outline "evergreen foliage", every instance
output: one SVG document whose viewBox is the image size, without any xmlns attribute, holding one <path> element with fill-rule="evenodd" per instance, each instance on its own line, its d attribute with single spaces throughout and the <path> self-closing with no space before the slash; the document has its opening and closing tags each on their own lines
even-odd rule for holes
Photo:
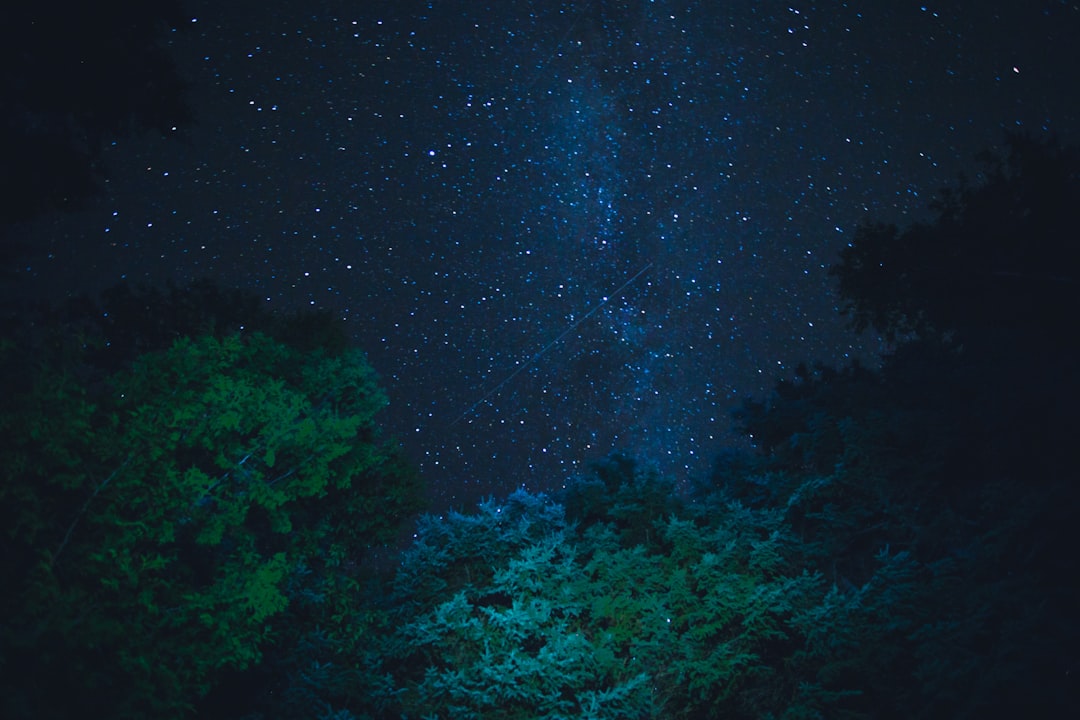
<svg viewBox="0 0 1080 720">
<path fill-rule="evenodd" d="M 658 504 L 671 485 L 654 473 L 640 471 L 628 457 L 612 457 L 589 478 L 567 488 L 566 498 L 590 496 L 600 483 L 621 493 L 606 513 L 593 506 L 588 525 L 568 522 L 562 503 L 518 491 L 501 503 L 486 501 L 472 514 L 457 513 L 421 519 L 413 547 L 405 553 L 390 596 L 381 603 L 386 611 L 361 675 L 370 680 L 352 696 L 365 699 L 349 709 L 382 717 L 614 718 L 791 715 L 793 696 L 807 709 L 844 695 L 844 689 L 807 689 L 789 672 L 779 672 L 778 660 L 826 632 L 832 617 L 819 613 L 817 626 L 809 627 L 805 619 L 841 593 L 834 588 L 830 596 L 821 574 L 803 567 L 778 510 L 754 510 L 732 501 L 708 507 L 688 506 L 670 497 Z M 814 679 L 826 660 L 807 651 L 801 662 L 807 678 Z M 627 523 L 628 516 L 648 526 L 647 533 Z"/>
</svg>

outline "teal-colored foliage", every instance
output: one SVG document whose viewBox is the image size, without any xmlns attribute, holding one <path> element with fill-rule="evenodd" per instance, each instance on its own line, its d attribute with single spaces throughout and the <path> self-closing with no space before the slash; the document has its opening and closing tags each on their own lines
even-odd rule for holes
<svg viewBox="0 0 1080 720">
<path fill-rule="evenodd" d="M 599 474 L 570 485 L 557 500 L 518 491 L 504 502 L 488 500 L 475 511 L 422 519 L 414 545 L 404 556 L 380 626 L 372 628 L 361 674 L 370 679 L 354 693 L 374 718 L 425 717 L 787 718 L 968 716 L 988 709 L 985 697 L 1000 697 L 1016 676 L 1031 676 L 1022 666 L 1030 636 L 1045 634 L 1044 621 L 1028 607 L 1042 590 L 995 573 L 992 563 L 1008 550 L 995 546 L 990 533 L 969 535 L 971 545 L 946 549 L 901 526 L 921 515 L 899 503 L 890 522 L 860 526 L 868 503 L 896 504 L 904 494 L 844 499 L 868 464 L 842 463 L 827 476 L 776 470 L 776 502 L 745 505 L 726 490 L 691 498 L 670 492 L 671 483 L 623 458 L 612 458 Z M 881 452 L 872 432 L 841 431 L 850 451 Z M 868 487 L 886 491 L 890 484 L 870 474 Z M 885 539 L 881 544 L 860 541 L 860 533 Z M 619 496 L 605 507 L 597 498 Z"/>
<path fill-rule="evenodd" d="M 648 541 L 652 522 L 673 512 L 680 504 L 679 493 L 673 481 L 649 467 L 643 466 L 634 458 L 620 454 L 614 454 L 592 464 L 588 475 L 575 481 L 564 490 L 561 499 L 571 519 L 584 527 L 601 520 L 612 521 L 623 540 L 632 544 Z"/>
<path fill-rule="evenodd" d="M 519 490 L 503 502 L 485 501 L 474 514 L 455 513 L 420 520 L 415 545 L 404 554 L 392 594 L 385 600 L 386 622 L 365 675 L 383 678 L 381 687 L 367 686 L 380 717 L 669 718 L 725 714 L 732 717 L 782 716 L 799 689 L 798 676 L 779 671 L 781 661 L 812 639 L 798 621 L 827 602 L 828 589 L 821 575 L 800 565 L 779 511 L 750 510 L 736 502 L 694 509 L 669 495 L 670 484 L 654 473 L 638 471 L 628 458 L 611 458 L 615 473 L 586 480 L 566 492 L 589 523 L 568 523 L 563 504 Z M 621 498 L 604 512 L 599 505 L 583 512 L 582 494 L 595 493 L 598 481 Z M 817 667 L 825 663 L 807 656 L 802 665 L 807 681 L 817 681 Z"/>
</svg>

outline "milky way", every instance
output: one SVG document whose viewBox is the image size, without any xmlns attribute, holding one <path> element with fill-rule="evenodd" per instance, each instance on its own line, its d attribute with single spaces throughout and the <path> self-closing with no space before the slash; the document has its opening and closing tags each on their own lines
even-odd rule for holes
<svg viewBox="0 0 1080 720">
<path fill-rule="evenodd" d="M 193 85 L 198 124 L 178 138 L 125 141 L 108 153 L 114 172 L 105 197 L 79 215 L 48 219 L 25 229 L 49 247 L 22 272 L 24 288 L 62 286 L 72 293 L 118 281 L 207 277 L 259 291 L 271 307 L 317 306 L 340 312 L 378 370 L 393 401 L 384 418 L 432 483 L 436 505 L 459 504 L 521 485 L 548 490 L 611 449 L 629 451 L 683 480 L 704 475 L 717 451 L 735 442 L 728 412 L 745 397 L 762 397 L 801 360 L 840 364 L 879 351 L 876 340 L 844 332 L 825 270 L 862 218 L 908 221 L 923 211 L 930 196 L 1008 129 L 1053 130 L 1068 139 L 1075 126 L 1080 11 L 1070 3 L 949 3 L 949 8 L 910 3 L 627 2 L 315 2 L 197 7 L 172 44 Z"/>
</svg>

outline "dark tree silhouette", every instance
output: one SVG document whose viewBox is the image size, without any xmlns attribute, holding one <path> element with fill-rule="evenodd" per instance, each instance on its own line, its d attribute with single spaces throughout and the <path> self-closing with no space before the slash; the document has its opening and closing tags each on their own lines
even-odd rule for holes
<svg viewBox="0 0 1080 720">
<path fill-rule="evenodd" d="M 1051 716 L 1074 714 L 1079 702 L 1074 650 L 1080 634 L 1073 610 L 1080 602 L 1074 583 L 1075 561 L 1070 552 L 1080 497 L 1075 480 L 1076 407 L 1080 404 L 1080 384 L 1076 371 L 1075 306 L 1080 283 L 1074 212 L 1080 204 L 1080 153 L 1049 140 L 1009 134 L 1004 155 L 985 154 L 981 182 L 942 192 L 934 221 L 905 227 L 865 224 L 831 271 L 854 330 L 873 328 L 895 344 L 878 370 L 801 368 L 794 379 L 780 383 L 768 402 L 747 402 L 736 417 L 762 450 L 755 464 L 718 462 L 714 478 L 719 489 L 758 503 L 798 490 L 800 499 L 785 508 L 786 519 L 840 587 L 859 587 L 874 572 L 873 551 L 902 552 L 924 568 L 923 588 L 903 601 L 925 613 L 917 622 L 901 608 L 890 610 L 891 622 L 913 622 L 904 636 L 887 639 L 888 665 L 868 664 L 854 675 L 878 717 Z"/>
<path fill-rule="evenodd" d="M 1004 341 L 1033 344 L 1035 353 L 1075 346 L 1074 334 L 1066 332 L 1080 286 L 1077 264 L 1080 260 L 1080 245 L 1075 240 L 1075 210 L 1080 204 L 1080 154 L 1075 148 L 1061 148 L 1056 142 L 1019 134 L 1006 135 L 1005 154 L 983 154 L 984 182 L 945 191 L 933 207 L 938 213 L 935 222 L 917 224 L 900 231 L 895 225 L 867 224 L 859 229 L 852 244 L 841 253 L 841 262 L 831 270 L 856 330 L 872 327 L 892 341 L 910 335 L 946 338 L 984 348 L 999 346 Z"/>
<path fill-rule="evenodd" d="M 167 30 L 181 26 L 182 13 L 178 1 L 108 0 L 90 3 L 24 1 L 5 8 L 0 33 L 0 145 L 0 226 L 34 217 L 51 209 L 76 207 L 99 189 L 105 173 L 100 154 L 107 142 L 149 128 L 166 134 L 192 121 L 186 98 L 186 85 L 163 44 Z M 4 255 L 13 256 L 14 249 L 4 246 Z"/>
</svg>

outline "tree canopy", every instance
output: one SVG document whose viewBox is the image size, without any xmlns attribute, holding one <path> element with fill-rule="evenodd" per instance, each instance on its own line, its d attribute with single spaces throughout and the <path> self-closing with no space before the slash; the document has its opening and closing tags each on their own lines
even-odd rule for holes
<svg viewBox="0 0 1080 720">
<path fill-rule="evenodd" d="M 179 336 L 164 348 L 133 353 L 128 362 L 97 363 L 89 348 L 103 342 L 95 333 L 79 334 L 82 344 L 42 342 L 33 367 L 27 368 L 25 348 L 7 341 L 0 352 L 6 387 L 0 427 L 6 439 L 0 454 L 0 505 L 4 572 L 3 697 L 7 717 L 70 712 L 65 703 L 78 696 L 81 709 L 112 717 L 174 716 L 208 693 L 223 672 L 253 666 L 279 641 L 307 623 L 326 621 L 360 582 L 354 567 L 369 546 L 392 541 L 398 524 L 419 506 L 419 482 L 379 432 L 375 416 L 386 401 L 364 356 L 356 350 L 327 348 L 323 342 L 302 349 L 258 331 Z"/>
<path fill-rule="evenodd" d="M 1072 525 L 1080 506 L 1073 453 L 1080 388 L 1075 370 L 1076 338 L 1072 330 L 1078 285 L 1074 209 L 1080 201 L 1080 155 L 1049 140 L 1010 134 L 1004 155 L 985 155 L 983 182 L 942 192 L 935 221 L 904 228 L 865 224 L 832 271 L 855 330 L 871 327 L 895 343 L 879 369 L 802 367 L 795 377 L 779 384 L 773 398 L 745 403 L 738 416 L 745 430 L 761 443 L 762 455 L 750 464 L 770 480 L 750 484 L 737 463 L 719 464 L 714 479 L 743 498 L 777 498 L 798 487 L 809 472 L 829 477 L 829 483 L 805 497 L 806 509 L 790 516 L 802 538 L 820 548 L 840 577 L 857 585 L 870 571 L 864 553 L 875 547 L 899 548 L 938 573 L 956 572 L 952 589 L 929 592 L 920 602 L 943 618 L 962 606 L 964 614 L 909 638 L 911 651 L 938 656 L 938 674 L 967 689 L 965 698 L 939 696 L 928 709 L 982 707 L 985 713 L 1055 713 L 1078 704 L 1073 649 L 1080 633 L 1072 610 L 1080 601 L 1070 579 L 1077 569 L 1066 548 L 1072 544 Z M 931 684 L 910 676 L 910 686 Z M 999 678 L 990 688 L 981 678 Z"/>
<path fill-rule="evenodd" d="M 872 222 L 864 223 L 831 271 L 856 330 L 872 327 L 892 341 L 913 334 L 921 338 L 948 337 L 959 343 L 976 343 L 984 350 L 1007 341 L 1022 342 L 1038 353 L 1076 344 L 1072 333 L 1053 332 L 1069 323 L 1080 287 L 1077 265 L 1080 260 L 1080 246 L 1075 241 L 1074 213 L 1080 198 L 1080 150 L 1023 134 L 1008 134 L 1004 152 L 982 154 L 982 182 L 945 189 L 931 208 L 937 213 L 934 222 L 914 224 L 906 228 Z"/>
<path fill-rule="evenodd" d="M 366 548 L 393 537 L 397 522 L 418 507 L 416 478 L 378 433 L 377 412 L 383 400 L 370 369 L 327 315 L 273 318 L 212 288 L 110 292 L 98 309 L 66 308 L 39 324 L 16 323 L 0 349 L 3 388 L 0 562 L 12 591 L 4 595 L 0 686 L 4 715 L 55 714 L 87 713 L 113 717 L 174 716 L 192 708 L 202 717 L 351 720 L 414 718 L 879 718 L 1070 717 L 1080 709 L 1075 648 L 1080 639 L 1072 530 L 1080 506 L 1072 447 L 1080 395 L 1071 348 L 1074 237 L 1066 210 L 1077 197 L 1076 153 L 1016 136 L 979 185 L 943 194 L 937 220 L 903 230 L 864 226 L 833 272 L 855 329 L 872 327 L 895 342 L 878 367 L 801 365 L 768 399 L 745 403 L 736 417 L 759 448 L 721 454 L 711 477 L 686 488 L 650 469 L 647 458 L 609 456 L 550 497 L 517 491 L 471 510 L 420 517 L 408 550 L 376 569 Z"/>
</svg>

